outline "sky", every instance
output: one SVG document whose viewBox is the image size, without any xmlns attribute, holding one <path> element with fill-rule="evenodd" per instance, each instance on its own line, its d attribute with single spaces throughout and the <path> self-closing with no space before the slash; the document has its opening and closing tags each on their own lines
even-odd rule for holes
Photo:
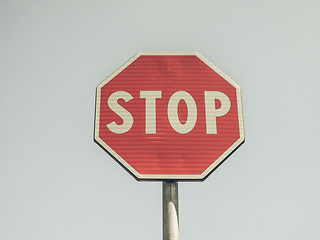
<svg viewBox="0 0 320 240">
<path fill-rule="evenodd" d="M 0 239 L 11 240 L 133 239 L 162 239 L 162 215 L 161 182 L 138 182 L 93 142 L 95 95 L 96 86 L 139 51 L 197 51 L 241 86 L 246 142 L 204 182 L 179 182 L 179 209 L 180 239 L 187 240 L 199 239 L 240 240 L 266 239 L 315 240 L 320 238 L 320 163 L 318 155 L 320 128 L 319 92 L 320 84 L 320 2 L 313 0 L 280 0 L 256 1 L 250 0 L 198 1 L 108 1 L 12 1 L 2 0 L 0 4 L 0 112 Z"/>
</svg>

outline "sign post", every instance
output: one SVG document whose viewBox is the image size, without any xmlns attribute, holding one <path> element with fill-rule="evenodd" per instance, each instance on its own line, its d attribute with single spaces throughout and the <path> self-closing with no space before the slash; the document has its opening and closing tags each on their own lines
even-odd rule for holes
<svg viewBox="0 0 320 240">
<path fill-rule="evenodd" d="M 163 181 L 162 187 L 163 199 L 163 240 L 178 240 L 179 238 L 179 221 L 178 194 L 178 182 L 176 181 Z"/>
<path fill-rule="evenodd" d="M 203 181 L 244 142 L 244 130 L 241 93 L 240 86 L 200 54 L 196 52 L 139 52 L 106 79 L 98 85 L 96 95 L 95 129 L 94 140 L 99 145 L 114 159 L 137 180 L 163 181 L 163 221 L 164 239 L 178 239 L 174 229 L 178 227 L 178 181 Z M 175 211 L 176 217 L 172 217 Z"/>
</svg>

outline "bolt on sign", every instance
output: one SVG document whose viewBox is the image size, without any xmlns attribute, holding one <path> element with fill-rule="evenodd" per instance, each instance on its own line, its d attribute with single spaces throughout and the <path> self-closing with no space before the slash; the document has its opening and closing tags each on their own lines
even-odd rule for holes
<svg viewBox="0 0 320 240">
<path fill-rule="evenodd" d="M 96 96 L 95 141 L 129 172 L 138 180 L 203 180 L 214 170 L 235 150 L 244 142 L 244 130 L 241 94 L 240 87 L 225 74 L 197 52 L 140 52 L 133 57 L 105 80 L 98 85 Z"/>
</svg>

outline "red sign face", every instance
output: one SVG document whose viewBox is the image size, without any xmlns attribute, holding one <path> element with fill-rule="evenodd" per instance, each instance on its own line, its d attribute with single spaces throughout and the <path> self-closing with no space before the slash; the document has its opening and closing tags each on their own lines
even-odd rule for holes
<svg viewBox="0 0 320 240">
<path fill-rule="evenodd" d="M 244 141 L 244 133 L 240 87 L 205 58 L 196 52 L 143 52 L 137 54 L 99 85 L 97 89 L 95 131 L 95 141 L 126 169 L 138 180 L 162 180 L 166 179 L 185 180 L 201 180 L 205 178 Z"/>
</svg>

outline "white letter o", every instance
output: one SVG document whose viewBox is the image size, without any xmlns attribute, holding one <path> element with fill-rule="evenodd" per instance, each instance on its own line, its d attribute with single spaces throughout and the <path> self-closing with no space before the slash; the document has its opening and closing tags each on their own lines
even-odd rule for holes
<svg viewBox="0 0 320 240">
<path fill-rule="evenodd" d="M 167 108 L 168 118 L 170 123 L 173 129 L 177 132 L 181 134 L 185 134 L 190 132 L 194 127 L 196 123 L 197 119 L 197 107 L 195 102 L 193 98 L 188 92 L 184 91 L 176 91 L 171 97 L 168 103 L 168 110 Z M 187 119 L 186 123 L 182 124 L 180 121 L 178 114 L 178 107 L 179 103 L 181 100 L 185 101 L 187 108 L 188 112 Z"/>
</svg>

